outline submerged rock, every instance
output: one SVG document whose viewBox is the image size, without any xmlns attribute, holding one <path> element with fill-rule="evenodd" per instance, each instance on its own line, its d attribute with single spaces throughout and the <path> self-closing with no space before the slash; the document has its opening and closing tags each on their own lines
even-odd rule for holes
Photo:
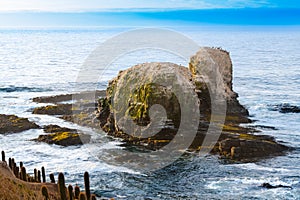
<svg viewBox="0 0 300 200">
<path fill-rule="evenodd" d="M 262 187 L 268 189 L 284 188 L 292 189 L 292 187 L 290 186 L 280 185 L 282 184 L 278 185 L 272 185 L 269 183 L 264 183 L 259 187 Z"/>
<path fill-rule="evenodd" d="M 42 142 L 44 142 L 50 144 L 54 144 L 64 146 L 81 145 L 90 141 L 91 136 L 86 134 L 78 133 L 78 131 L 74 129 L 64 128 L 66 127 L 60 127 L 56 125 L 49 125 L 44 127 L 44 132 L 47 133 L 51 133 L 47 135 L 40 135 L 37 139 L 33 139 L 33 141 Z"/>
<path fill-rule="evenodd" d="M 27 130 L 32 129 L 36 129 L 40 128 L 38 125 L 33 122 L 31 122 L 26 118 L 21 118 L 14 115 L 8 115 L 0 114 L 0 134 L 4 134 L 21 132 Z"/>
<path fill-rule="evenodd" d="M 282 104 L 280 104 L 271 106 L 270 109 L 272 111 L 279 111 L 281 113 L 300 113 L 300 107 L 286 103 Z"/>
</svg>

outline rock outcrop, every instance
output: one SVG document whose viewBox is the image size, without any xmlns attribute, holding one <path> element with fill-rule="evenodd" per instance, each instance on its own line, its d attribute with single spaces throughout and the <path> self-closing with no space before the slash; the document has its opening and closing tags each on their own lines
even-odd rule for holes
<svg viewBox="0 0 300 200">
<path fill-rule="evenodd" d="M 187 68 L 170 63 L 147 63 L 145 64 L 137 65 L 125 71 L 121 72 L 117 78 L 111 81 L 107 90 L 107 98 L 99 101 L 100 107 L 99 118 L 103 120 L 101 123 L 107 132 L 126 131 L 138 137 L 142 131 L 142 130 L 134 124 L 141 126 L 152 126 L 150 118 L 156 119 L 155 122 L 163 121 L 163 115 L 169 119 L 175 127 L 179 126 L 181 114 L 180 106 L 178 100 L 178 95 L 184 96 L 187 95 L 189 90 L 195 91 L 195 87 L 191 82 L 192 77 Z M 199 108 L 199 101 L 193 106 Z M 162 113 L 162 106 L 168 113 Z M 107 123 L 104 122 L 107 117 L 109 119 Z M 177 95 L 174 91 L 177 90 Z M 194 98 L 197 98 L 195 94 Z"/>
<path fill-rule="evenodd" d="M 16 133 L 31 129 L 35 129 L 39 128 L 39 126 L 33 122 L 31 122 L 26 118 L 21 118 L 14 115 L 6 115 L 0 114 L 0 134 L 3 134 Z"/>
<path fill-rule="evenodd" d="M 101 96 L 105 95 L 105 91 L 101 90 L 99 91 L 89 91 L 77 93 L 71 94 L 66 94 L 50 96 L 36 97 L 32 99 L 33 102 L 40 103 L 49 103 L 56 104 L 65 102 L 72 101 L 74 96 L 83 96 L 83 95 L 87 98 L 91 98 L 94 96 Z"/>
<path fill-rule="evenodd" d="M 279 144 L 273 138 L 266 136 L 259 135 L 255 136 L 247 134 L 241 134 L 235 138 L 230 136 L 226 139 L 222 140 L 218 143 L 220 153 L 222 157 L 227 158 L 234 160 L 247 161 L 247 162 L 254 161 L 259 158 L 263 158 L 268 156 L 281 155 L 285 151 L 289 149 L 286 146 Z"/>
<path fill-rule="evenodd" d="M 199 50 L 194 56 L 192 56 L 189 64 L 189 68 L 193 76 L 193 79 L 200 94 L 199 97 L 204 105 L 202 111 L 209 111 L 210 107 L 209 94 L 216 95 L 222 95 L 227 103 L 227 115 L 235 115 L 245 120 L 244 116 L 248 116 L 249 115 L 248 111 L 245 107 L 241 105 L 237 99 L 238 95 L 237 93 L 233 91 L 233 83 L 232 85 L 233 75 L 232 77 L 233 71 L 232 62 L 230 56 L 228 52 L 219 48 L 212 48 L 204 47 Z"/>
<path fill-rule="evenodd" d="M 282 103 L 284 104 L 270 105 L 269 104 L 269 109 L 272 111 L 279 111 L 281 113 L 300 113 L 300 107 L 295 105 L 292 105 L 288 103 Z"/>
<path fill-rule="evenodd" d="M 109 82 L 105 98 L 101 98 L 98 103 L 98 111 L 97 118 L 100 122 L 100 127 L 110 135 L 122 138 L 129 144 L 140 145 L 148 149 L 157 150 L 170 142 L 175 136 L 182 123 L 192 131 L 192 120 L 198 120 L 197 134 L 190 148 L 192 150 L 197 150 L 204 148 L 202 144 L 209 126 L 210 121 L 213 116 L 212 101 L 223 102 L 227 110 L 223 113 L 225 120 L 225 124 L 218 124 L 224 128 L 222 133 L 212 152 L 218 153 L 223 157 L 235 160 L 254 160 L 254 158 L 260 158 L 282 153 L 289 148 L 279 144 L 272 137 L 255 135 L 250 134 L 253 130 L 240 127 L 239 123 L 247 123 L 251 122 L 247 109 L 239 103 L 237 94 L 233 91 L 232 80 L 232 63 L 228 52 L 221 49 L 209 48 L 201 48 L 191 59 L 190 63 L 188 68 L 171 63 L 147 63 L 141 64 L 120 72 L 118 76 Z M 183 121 L 183 116 L 188 115 L 184 112 L 191 107 L 194 110 L 189 110 L 189 117 L 190 121 Z M 195 114 L 200 111 L 201 115 L 199 120 Z M 192 90 L 193 96 L 188 92 Z M 197 101 L 193 101 L 196 97 Z"/>
<path fill-rule="evenodd" d="M 59 104 L 55 105 L 49 105 L 41 107 L 38 107 L 34 109 L 32 113 L 35 114 L 39 114 L 56 115 L 71 115 L 72 113 L 72 104 Z"/>
<path fill-rule="evenodd" d="M 78 124 L 82 126 L 86 126 L 96 128 L 100 127 L 95 122 L 94 124 L 93 120 L 96 114 L 95 112 L 97 108 L 97 103 L 94 101 L 89 101 L 94 99 L 105 95 L 106 91 L 104 90 L 100 90 L 93 92 L 89 91 L 71 94 L 65 94 L 52 96 L 38 97 L 33 98 L 33 102 L 40 103 L 48 103 L 52 105 L 48 105 L 34 108 L 32 111 L 33 114 L 55 115 L 64 120 Z M 74 104 L 69 104 L 72 102 Z"/>
<path fill-rule="evenodd" d="M 81 145 L 90 141 L 90 135 L 87 135 L 82 133 L 78 133 L 78 131 L 74 129 L 64 128 L 66 127 L 60 127 L 56 125 L 49 125 L 44 127 L 44 131 L 45 133 L 49 133 L 51 134 L 44 135 L 40 135 L 37 139 L 33 139 L 33 141 L 49 143 L 47 144 L 54 144 L 64 146 Z"/>
</svg>

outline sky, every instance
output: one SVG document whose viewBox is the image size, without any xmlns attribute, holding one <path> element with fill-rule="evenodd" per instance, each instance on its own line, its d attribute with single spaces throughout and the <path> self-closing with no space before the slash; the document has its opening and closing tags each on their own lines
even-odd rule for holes
<svg viewBox="0 0 300 200">
<path fill-rule="evenodd" d="M 44 26 L 50 27 L 71 26 L 159 26 L 212 24 L 233 25 L 300 25 L 300 0 L 0 0 L 0 27 L 28 27 L 35 26 L 39 27 Z"/>
<path fill-rule="evenodd" d="M 263 7 L 274 8 L 300 8 L 300 0 L 0 0 L 0 12 L 23 11 L 37 11 L 44 12 L 42 11 L 53 12 L 69 12 L 96 11 L 107 10 L 116 9 L 114 10 L 123 9 L 141 9 L 145 8 L 152 9 L 202 9 L 225 8 L 259 8 Z"/>
</svg>

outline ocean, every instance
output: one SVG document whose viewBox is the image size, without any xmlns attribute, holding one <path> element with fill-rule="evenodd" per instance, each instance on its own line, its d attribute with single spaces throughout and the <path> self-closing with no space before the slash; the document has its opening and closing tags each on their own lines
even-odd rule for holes
<svg viewBox="0 0 300 200">
<path fill-rule="evenodd" d="M 106 136 L 103 132 L 72 124 L 52 116 L 34 115 L 30 113 L 32 109 L 41 105 L 30 101 L 34 97 L 70 93 L 76 91 L 90 89 L 88 85 L 83 85 L 79 89 L 76 83 L 78 74 L 84 62 L 96 47 L 108 39 L 125 31 L 133 29 L 132 27 L 46 28 L 27 28 L 20 29 L 0 28 L 0 114 L 14 114 L 22 117 L 26 117 L 42 126 L 53 123 L 72 128 L 76 128 L 92 135 L 92 143 L 81 146 L 63 147 L 29 141 L 43 134 L 43 130 L 31 130 L 20 133 L 5 135 L 0 135 L 0 149 L 6 151 L 7 157 L 13 157 L 18 161 L 23 161 L 29 172 L 33 172 L 34 168 L 45 166 L 47 174 L 60 172 L 64 172 L 67 183 L 83 185 L 83 172 L 90 171 L 92 191 L 98 195 L 120 199 L 300 199 L 300 113 L 282 113 L 274 108 L 283 104 L 287 104 L 300 107 L 300 27 L 269 27 L 265 26 L 255 27 L 222 26 L 208 27 L 184 26 L 170 28 L 187 36 L 201 46 L 221 47 L 229 51 L 233 62 L 234 80 L 234 89 L 239 95 L 240 102 L 247 107 L 254 122 L 252 125 L 260 126 L 261 134 L 274 136 L 278 142 L 296 148 L 284 156 L 273 157 L 254 163 L 229 163 L 221 160 L 216 156 L 209 155 L 203 158 L 193 154 L 181 158 L 169 166 L 154 172 L 144 173 L 106 163 L 97 158 L 98 153 L 108 156 L 110 151 L 121 152 L 120 141 Z M 108 80 L 116 76 L 119 71 L 139 63 L 157 61 L 173 62 L 187 66 L 188 62 L 177 56 L 157 50 L 145 49 L 135 52 L 131 52 L 115 60 L 108 71 L 99 80 L 98 89 L 105 89 Z M 282 184 L 293 188 L 280 188 L 269 190 L 259 187 L 264 182 L 276 185 Z"/>
</svg>

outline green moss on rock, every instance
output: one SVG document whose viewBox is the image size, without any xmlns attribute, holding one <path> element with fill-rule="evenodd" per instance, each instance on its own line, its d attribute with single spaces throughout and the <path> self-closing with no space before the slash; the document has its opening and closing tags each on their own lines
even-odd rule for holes
<svg viewBox="0 0 300 200">
<path fill-rule="evenodd" d="M 33 140 L 39 142 L 44 142 L 50 144 L 54 144 L 64 146 L 81 145 L 90 141 L 90 135 L 79 133 L 74 129 L 70 129 L 62 127 L 60 127 L 56 125 L 49 125 L 45 127 L 44 128 L 45 132 L 51 133 L 52 134 L 45 135 L 41 135 L 36 139 Z"/>
</svg>

